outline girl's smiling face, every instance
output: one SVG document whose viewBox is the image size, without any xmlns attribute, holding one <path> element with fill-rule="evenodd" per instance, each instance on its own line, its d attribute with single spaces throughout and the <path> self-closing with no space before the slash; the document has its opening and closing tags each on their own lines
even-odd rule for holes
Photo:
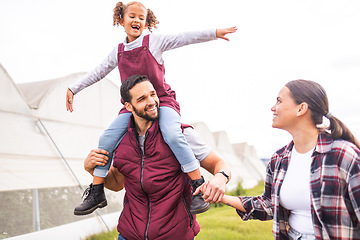
<svg viewBox="0 0 360 240">
<path fill-rule="evenodd" d="M 128 42 L 131 42 L 135 40 L 142 34 L 143 30 L 147 28 L 148 25 L 146 20 L 147 18 L 147 11 L 142 5 L 136 4 L 134 4 L 127 7 L 124 13 L 124 15 L 120 22 L 121 26 L 123 26 L 127 35 Z"/>
</svg>

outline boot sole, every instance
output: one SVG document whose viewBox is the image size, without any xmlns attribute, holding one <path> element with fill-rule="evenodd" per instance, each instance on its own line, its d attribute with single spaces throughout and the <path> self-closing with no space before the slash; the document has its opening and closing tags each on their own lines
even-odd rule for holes
<svg viewBox="0 0 360 240">
<path fill-rule="evenodd" d="M 194 214 L 192 215 L 203 213 L 207 211 L 208 209 L 209 211 L 210 205 L 208 202 L 204 207 L 192 210 L 190 210 L 191 214 Z"/>
<path fill-rule="evenodd" d="M 102 208 L 107 206 L 107 200 L 104 200 L 104 201 L 93 207 L 87 210 L 81 211 L 75 211 L 74 209 L 74 215 L 86 215 L 90 214 L 98 208 Z"/>
</svg>

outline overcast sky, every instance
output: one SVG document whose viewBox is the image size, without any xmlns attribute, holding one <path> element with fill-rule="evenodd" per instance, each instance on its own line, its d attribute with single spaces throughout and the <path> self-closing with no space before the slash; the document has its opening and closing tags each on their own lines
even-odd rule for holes
<svg viewBox="0 0 360 240">
<path fill-rule="evenodd" d="M 212 1 L 208 0 L 152 0 L 143 0 L 143 4 L 154 12 L 160 22 L 157 33 L 175 33 L 184 31 L 238 26 L 238 32 L 230 36 L 231 42 L 220 40 L 193 45 L 170 51 L 164 54 L 167 81 L 177 93 L 178 100 L 181 104 L 183 121 L 188 123 L 202 121 L 208 125 L 211 131 L 226 131 L 232 143 L 247 142 L 256 147 L 259 157 L 270 158 L 273 153 L 291 139 L 289 134 L 281 130 L 271 128 L 272 116 L 271 108 L 281 87 L 288 81 L 301 78 L 316 81 L 323 85 L 328 93 L 331 113 L 339 117 L 360 139 L 360 1 L 356 0 L 303 0 L 299 1 L 287 0 L 255 0 L 251 1 L 235 0 Z M 106 57 L 113 47 L 125 39 L 123 27 L 112 27 L 112 11 L 118 1 L 80 0 L 0 0 L 0 62 L 16 83 L 46 80 L 65 76 L 73 73 L 90 71 Z M 107 77 L 120 86 L 118 70 L 116 69 Z"/>
</svg>

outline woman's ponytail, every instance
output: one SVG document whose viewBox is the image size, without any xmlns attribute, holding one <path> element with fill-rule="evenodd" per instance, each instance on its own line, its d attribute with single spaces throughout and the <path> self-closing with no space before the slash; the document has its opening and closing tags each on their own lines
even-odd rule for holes
<svg viewBox="0 0 360 240">
<path fill-rule="evenodd" d="M 346 125 L 337 118 L 331 115 L 332 116 L 328 117 L 329 121 L 330 121 L 330 125 L 328 129 L 330 132 L 331 136 L 335 139 L 342 139 L 350 142 L 354 144 L 359 148 L 360 148 L 360 144 L 359 143 L 355 137 L 351 132 L 346 126 Z"/>
</svg>

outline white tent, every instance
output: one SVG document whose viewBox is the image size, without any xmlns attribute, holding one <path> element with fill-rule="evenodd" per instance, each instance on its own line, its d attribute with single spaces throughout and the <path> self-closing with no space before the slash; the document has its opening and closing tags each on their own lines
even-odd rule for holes
<svg viewBox="0 0 360 240">
<path fill-rule="evenodd" d="M 257 181 L 264 180 L 265 177 L 266 167 L 265 165 L 257 155 L 256 151 L 254 146 L 247 145 L 249 144 L 245 142 L 242 143 L 237 143 L 232 145 L 235 151 L 235 153 L 239 158 L 241 160 L 242 164 L 247 166 L 253 170 L 252 178 L 253 176 L 253 178 L 259 180 Z"/>
<path fill-rule="evenodd" d="M 251 188 L 255 186 L 259 181 L 264 180 L 265 172 L 265 166 L 257 156 L 254 148 L 245 143 L 241 144 L 231 144 L 229 139 L 227 133 L 223 131 L 219 132 L 212 133 L 209 129 L 206 124 L 202 122 L 192 124 L 196 130 L 202 138 L 219 156 L 223 158 L 231 170 L 232 172 L 232 177 L 230 181 L 227 185 L 227 189 L 231 190 L 237 187 L 238 183 L 241 182 L 244 188 Z M 202 170 L 202 174 L 206 176 L 207 180 L 211 177 L 208 173 Z"/>
<path fill-rule="evenodd" d="M 38 199 L 38 189 L 46 189 L 60 187 L 68 187 L 82 185 L 88 185 L 91 181 L 91 177 L 83 168 L 83 160 L 92 148 L 96 148 L 99 136 L 116 116 L 121 106 L 119 99 L 119 88 L 113 83 L 106 79 L 98 83 L 96 87 L 90 88 L 75 97 L 75 113 L 66 113 L 65 104 L 65 94 L 68 86 L 84 73 L 74 74 L 63 78 L 16 86 L 4 68 L 0 64 L 0 182 L 0 195 L 5 196 L 10 191 L 33 189 L 32 199 Z M 112 220 L 105 225 L 99 224 L 99 220 L 105 223 L 101 217 L 91 225 L 87 223 L 88 231 L 82 234 L 91 234 L 93 229 L 106 230 L 106 226 L 115 227 L 119 212 L 112 215 Z M 43 207 L 35 200 L 34 215 L 34 229 L 40 230 L 39 210 Z M 72 216 L 73 207 L 81 202 L 81 191 L 79 191 L 76 202 L 67 209 L 54 209 L 54 211 L 65 211 Z M 115 202 L 116 212 L 121 210 L 117 205 L 122 203 L 123 192 L 112 196 L 108 193 L 108 198 L 118 198 Z M 1 229 L 1 234 L 6 233 L 8 229 Z M 105 105 L 104 98 L 109 105 L 100 108 L 101 105 Z M 17 219 L 24 218 L 18 214 Z M 2 212 L 7 210 L 0 208 Z M 33 239 L 45 239 L 36 237 Z"/>
<path fill-rule="evenodd" d="M 91 180 L 90 175 L 83 170 L 83 160 L 90 149 L 97 147 L 97 142 L 100 135 L 105 128 L 116 115 L 120 107 L 118 88 L 109 80 L 101 81 L 96 88 L 90 88 L 75 96 L 75 112 L 67 113 L 65 107 L 65 93 L 68 85 L 83 74 L 75 74 L 62 78 L 41 82 L 19 85 L 19 90 L 2 66 L 0 66 L 0 91 L 1 95 L 0 108 L 1 139 L 0 150 L 0 191 L 27 189 L 34 189 L 51 187 L 74 186 L 78 185 L 64 161 L 63 156 L 82 184 L 87 185 Z M 109 104 L 104 104 L 105 98 Z M 100 108 L 103 105 L 107 107 Z"/>
</svg>

